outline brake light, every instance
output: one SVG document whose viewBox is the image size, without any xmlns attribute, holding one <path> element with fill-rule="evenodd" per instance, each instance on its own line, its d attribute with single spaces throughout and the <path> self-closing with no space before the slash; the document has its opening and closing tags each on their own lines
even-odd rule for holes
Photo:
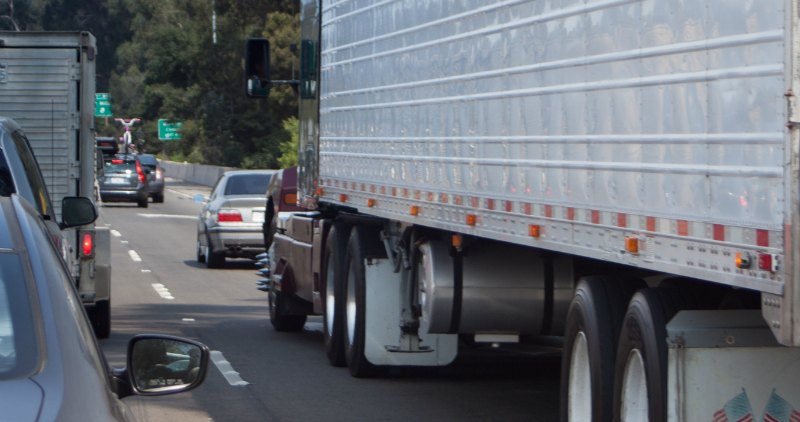
<svg viewBox="0 0 800 422">
<path fill-rule="evenodd" d="M 112 159 L 111 162 L 113 164 L 122 164 L 124 161 L 120 159 Z"/>
<path fill-rule="evenodd" d="M 82 246 L 82 256 L 87 257 L 92 256 L 94 251 L 93 248 L 93 237 L 92 233 L 83 233 L 81 242 Z"/>
<path fill-rule="evenodd" d="M 289 193 L 284 195 L 284 203 L 286 204 L 293 205 L 297 205 L 297 197 L 296 193 Z"/>
<path fill-rule="evenodd" d="M 162 170 L 160 169 L 156 169 L 156 178 L 157 180 L 161 180 L 163 176 L 162 175 Z"/>
<path fill-rule="evenodd" d="M 218 222 L 243 222 L 242 217 L 238 210 L 221 210 L 218 214 Z"/>
<path fill-rule="evenodd" d="M 140 183 L 144 183 L 145 181 L 144 173 L 141 165 L 139 161 L 136 161 L 136 171 L 138 175 L 138 178 Z"/>
</svg>

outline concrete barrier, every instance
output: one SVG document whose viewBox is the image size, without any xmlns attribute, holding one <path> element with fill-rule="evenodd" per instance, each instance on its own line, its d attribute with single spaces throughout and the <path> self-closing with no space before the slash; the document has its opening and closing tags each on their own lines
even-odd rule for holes
<svg viewBox="0 0 800 422">
<path fill-rule="evenodd" d="M 174 162 L 165 160 L 160 160 L 163 169 L 166 177 L 179 179 L 207 186 L 213 186 L 225 171 L 236 170 L 239 168 L 215 166 L 199 164 Z"/>
</svg>

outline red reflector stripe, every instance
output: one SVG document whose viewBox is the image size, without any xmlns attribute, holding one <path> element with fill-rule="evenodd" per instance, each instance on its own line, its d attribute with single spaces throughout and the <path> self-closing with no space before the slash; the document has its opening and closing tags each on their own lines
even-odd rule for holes
<svg viewBox="0 0 800 422">
<path fill-rule="evenodd" d="M 769 233 L 767 230 L 759 229 L 757 230 L 756 231 L 756 235 L 757 239 L 756 241 L 758 246 L 763 247 L 768 247 L 769 245 Z"/>
<path fill-rule="evenodd" d="M 713 239 L 717 241 L 725 241 L 725 226 L 720 224 L 714 224 L 713 227 Z"/>
</svg>

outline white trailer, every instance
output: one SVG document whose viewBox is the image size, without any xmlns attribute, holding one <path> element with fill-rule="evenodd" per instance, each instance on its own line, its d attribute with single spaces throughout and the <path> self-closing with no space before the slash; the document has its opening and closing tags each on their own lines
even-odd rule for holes
<svg viewBox="0 0 800 422">
<path fill-rule="evenodd" d="M 539 335 L 564 336 L 561 403 L 563 420 L 690 421 L 769 417 L 788 421 L 800 418 L 800 260 L 799 143 L 795 94 L 798 90 L 798 3 L 786 0 L 635 0 L 301 1 L 299 202 L 311 212 L 281 216 L 275 225 L 270 286 L 271 319 L 277 329 L 299 329 L 309 313 L 323 314 L 327 356 L 334 365 L 347 365 L 354 376 L 370 375 L 387 366 L 445 365 L 456 356 L 459 336 L 499 343 Z M 256 65 L 268 60 L 268 42 L 252 39 L 247 54 L 248 96 L 265 96 L 271 81 Z"/>
<path fill-rule="evenodd" d="M 85 196 L 97 203 L 95 187 L 96 179 L 96 154 L 94 121 L 96 40 L 89 32 L 14 32 L 0 31 L 0 115 L 14 119 L 24 130 L 33 148 L 56 212 L 57 221 L 61 221 L 61 200 L 67 196 Z M 90 316 L 98 337 L 107 337 L 110 331 L 110 235 L 107 228 L 98 227 L 93 224 L 65 230 L 67 241 L 70 247 L 66 257 L 80 294 Z"/>
</svg>

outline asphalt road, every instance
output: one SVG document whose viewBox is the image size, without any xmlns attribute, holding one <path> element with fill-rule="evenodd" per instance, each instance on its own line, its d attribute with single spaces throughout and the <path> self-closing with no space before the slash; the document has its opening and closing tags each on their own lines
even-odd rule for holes
<svg viewBox="0 0 800 422">
<path fill-rule="evenodd" d="M 266 294 L 255 289 L 256 267 L 249 260 L 230 260 L 224 269 L 209 270 L 195 260 L 196 221 L 201 205 L 191 199 L 196 193 L 207 193 L 209 188 L 170 180 L 163 204 L 151 204 L 145 209 L 132 204 L 103 204 L 98 224 L 112 229 L 112 335 L 100 342 L 112 366 L 123 366 L 127 342 L 134 334 L 155 332 L 189 337 L 206 343 L 215 357 L 204 384 L 192 392 L 172 396 L 124 399 L 136 416 L 143 421 L 453 421 L 552 421 L 557 419 L 559 360 L 552 347 L 483 349 L 467 350 L 451 367 L 425 370 L 411 369 L 392 371 L 388 376 L 374 379 L 353 379 L 345 368 L 330 367 L 323 352 L 321 318 L 312 316 L 301 333 L 280 333 L 273 331 L 268 319 Z"/>
</svg>

